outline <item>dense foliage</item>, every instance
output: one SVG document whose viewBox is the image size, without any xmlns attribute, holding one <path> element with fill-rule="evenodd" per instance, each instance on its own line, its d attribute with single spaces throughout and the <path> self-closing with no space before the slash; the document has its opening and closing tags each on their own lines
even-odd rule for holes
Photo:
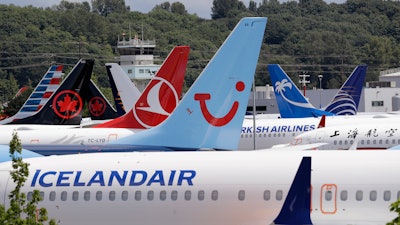
<svg viewBox="0 0 400 225">
<path fill-rule="evenodd" d="M 19 86 L 29 84 L 36 85 L 51 63 L 62 63 L 71 67 L 82 57 L 94 58 L 96 62 L 94 73 L 100 87 L 108 87 L 104 62 L 114 62 L 117 55 L 115 49 L 118 38 L 123 33 L 131 33 L 157 42 L 157 54 L 160 63 L 175 45 L 189 45 L 191 50 L 186 79 L 185 88 L 189 87 L 239 20 L 245 16 L 268 16 L 267 28 L 256 75 L 256 85 L 264 85 L 270 82 L 266 67 L 269 63 L 279 63 L 295 81 L 300 73 L 310 73 L 310 87 L 317 86 L 318 79 L 316 75 L 324 74 L 322 88 L 336 88 L 341 85 L 357 64 L 367 64 L 369 68 L 367 74 L 367 81 L 376 80 L 380 71 L 398 66 L 400 51 L 400 2 L 383 0 L 348 0 L 342 4 L 328 4 L 321 0 L 310 0 L 288 1 L 281 3 L 277 0 L 265 0 L 258 5 L 252 0 L 247 7 L 240 0 L 214 0 L 210 8 L 211 20 L 204 19 L 192 14 L 188 14 L 183 4 L 178 2 L 165 2 L 156 6 L 146 15 L 126 6 L 124 0 L 93 0 L 89 2 L 77 3 L 63 1 L 58 5 L 49 8 L 19 7 L 12 5 L 0 5 L 0 52 L 1 56 L 0 67 L 0 100 L 11 99 Z M 17 81 L 17 85 L 11 83 L 13 77 Z"/>
</svg>

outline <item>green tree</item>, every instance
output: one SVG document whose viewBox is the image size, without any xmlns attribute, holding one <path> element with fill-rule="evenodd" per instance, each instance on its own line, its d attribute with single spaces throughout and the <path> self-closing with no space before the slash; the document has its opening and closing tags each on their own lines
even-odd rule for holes
<svg viewBox="0 0 400 225">
<path fill-rule="evenodd" d="M 390 206 L 390 211 L 393 212 L 397 213 L 397 217 L 396 217 L 391 221 L 385 224 L 390 225 L 399 225 L 400 223 L 400 200 L 396 200 L 398 201 L 392 203 Z"/>
<path fill-rule="evenodd" d="M 107 16 L 112 13 L 114 12 L 117 13 L 124 13 L 129 11 L 131 7 L 127 7 L 124 0 L 92 0 L 92 5 L 93 11 L 98 13 L 103 16 Z"/>
<path fill-rule="evenodd" d="M 239 14 L 239 12 L 247 10 L 243 2 L 238 0 L 213 0 L 212 15 L 212 19 L 217 19 L 229 17 L 230 18 L 234 17 Z"/>
<path fill-rule="evenodd" d="M 9 197 L 10 202 L 10 206 L 6 211 L 3 205 L 0 206 L 0 224 L 5 225 L 41 225 L 48 220 L 47 211 L 44 207 L 37 210 L 37 205 L 42 199 L 39 190 L 34 190 L 32 194 L 32 199 L 28 201 L 25 193 L 21 192 L 21 188 L 23 187 L 26 180 L 29 174 L 28 163 L 23 162 L 21 155 L 22 150 L 21 143 L 18 137 L 16 132 L 14 131 L 12 139 L 10 142 L 10 155 L 12 159 L 12 167 L 13 169 L 10 173 L 11 177 L 13 181 L 16 185 L 14 189 L 10 192 Z M 49 225 L 54 225 L 57 223 L 53 219 L 49 221 Z"/>
</svg>

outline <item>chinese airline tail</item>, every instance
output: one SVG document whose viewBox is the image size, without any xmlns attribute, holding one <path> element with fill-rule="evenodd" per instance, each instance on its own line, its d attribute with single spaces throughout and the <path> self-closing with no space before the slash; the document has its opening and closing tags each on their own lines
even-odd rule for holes
<svg viewBox="0 0 400 225">
<path fill-rule="evenodd" d="M 363 65 L 357 66 L 356 68 L 343 85 L 330 103 L 324 110 L 315 108 L 301 93 L 300 91 L 289 77 L 278 64 L 269 64 L 268 69 L 271 77 L 271 81 L 274 86 L 276 98 L 280 113 L 282 118 L 293 118 L 316 117 L 324 115 L 330 116 L 335 115 L 355 115 L 357 111 L 359 101 L 366 73 L 367 66 Z"/>
<path fill-rule="evenodd" d="M 36 114 L 20 119 L 14 120 L 8 124 L 48 124 L 71 125 L 79 125 L 82 117 L 82 109 L 84 105 L 82 98 L 86 98 L 88 94 L 88 89 L 84 87 L 89 83 L 93 67 L 94 61 L 92 60 L 80 60 L 75 66 L 68 76 L 63 81 L 55 93 L 51 96 L 47 102 Z"/>
<path fill-rule="evenodd" d="M 114 96 L 114 100 L 117 111 L 122 117 L 126 112 L 131 110 L 139 98 L 141 94 L 137 87 L 135 85 L 129 78 L 120 66 L 116 63 L 107 63 L 106 66 L 107 73 L 109 80 L 113 96 Z"/>
<path fill-rule="evenodd" d="M 32 93 L 18 112 L 13 116 L 6 119 L 0 121 L 0 124 L 6 124 L 11 123 L 16 120 L 22 119 L 33 115 L 37 113 L 42 107 L 42 106 L 46 104 L 49 99 L 58 87 L 61 79 L 63 66 L 61 65 L 52 65 L 48 70 L 36 87 Z"/>
<path fill-rule="evenodd" d="M 365 79 L 367 69 L 367 65 L 358 65 L 342 86 L 332 100 L 324 110 L 333 113 L 337 115 L 353 115 L 357 114 L 357 110 L 363 86 Z"/>
<path fill-rule="evenodd" d="M 123 145 L 156 146 L 163 146 L 167 148 L 178 149 L 182 148 L 189 149 L 207 148 L 228 149 L 237 149 L 239 137 L 241 129 L 256 67 L 267 21 L 267 18 L 243 18 L 237 25 L 191 87 L 173 113 L 162 123 L 158 126 L 109 143 L 111 144 Z"/>
<path fill-rule="evenodd" d="M 164 121 L 175 109 L 181 97 L 182 88 L 189 54 L 189 46 L 176 46 L 171 52 L 155 76 L 146 87 L 140 97 L 135 103 L 133 108 L 129 112 L 122 116 L 102 124 L 93 126 L 99 128 L 123 128 L 144 129 L 153 127 Z M 131 83 L 131 81 L 126 81 Z"/>
<path fill-rule="evenodd" d="M 278 64 L 268 64 L 268 70 L 270 74 L 271 81 L 273 85 L 277 103 L 279 108 L 280 114 L 282 118 L 293 118 L 314 117 L 318 117 L 322 115 L 326 115 L 331 116 L 335 114 L 328 112 L 315 108 L 301 93 L 294 83 Z"/>
</svg>

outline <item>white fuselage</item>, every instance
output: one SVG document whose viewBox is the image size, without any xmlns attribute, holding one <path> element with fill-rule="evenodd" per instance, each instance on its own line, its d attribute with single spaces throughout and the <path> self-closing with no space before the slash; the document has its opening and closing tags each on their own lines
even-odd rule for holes
<svg viewBox="0 0 400 225">
<path fill-rule="evenodd" d="M 28 192 L 38 188 L 43 194 L 44 200 L 38 205 L 47 209 L 50 217 L 64 225 L 95 224 L 136 224 L 149 225 L 162 224 L 185 225 L 189 224 L 208 225 L 261 225 L 270 224 L 278 215 L 303 156 L 311 156 L 312 160 L 311 183 L 312 181 L 311 216 L 312 224 L 332 224 L 336 225 L 361 224 L 384 224 L 392 220 L 396 214 L 389 211 L 389 205 L 398 199 L 400 188 L 400 167 L 400 152 L 396 151 L 236 151 L 227 152 L 202 151 L 198 152 L 164 152 L 100 153 L 32 158 L 24 160 L 29 163 L 30 174 L 22 191 Z M 1 203 L 8 205 L 7 194 L 14 187 L 8 175 L 12 163 L 8 162 L 0 164 L 0 181 Z"/>
</svg>

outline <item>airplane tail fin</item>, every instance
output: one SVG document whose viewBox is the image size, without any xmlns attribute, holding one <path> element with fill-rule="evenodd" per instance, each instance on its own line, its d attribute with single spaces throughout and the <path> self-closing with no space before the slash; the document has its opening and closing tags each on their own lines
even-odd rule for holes
<svg viewBox="0 0 400 225">
<path fill-rule="evenodd" d="M 110 143 L 111 144 L 145 146 L 163 146 L 170 149 L 195 149 L 204 148 L 227 149 L 237 149 L 241 128 L 243 121 L 262 42 L 267 21 L 267 18 L 260 18 L 242 18 L 191 87 L 173 113 L 160 125 Z"/>
<path fill-rule="evenodd" d="M 310 215 L 311 197 L 311 157 L 303 157 L 298 170 L 289 191 L 282 208 L 279 214 L 275 220 L 274 220 L 273 224 L 288 225 L 307 225 L 312 223 Z"/>
<path fill-rule="evenodd" d="M 59 86 L 61 80 L 63 65 L 52 65 L 48 70 L 42 78 L 36 87 L 18 112 L 14 115 L 4 120 L 0 121 L 0 124 L 6 124 L 16 120 L 22 119 L 33 115 L 37 113 L 47 102 Z"/>
<path fill-rule="evenodd" d="M 88 94 L 88 87 L 94 63 L 94 60 L 80 60 L 75 66 L 69 74 L 63 81 L 58 88 L 43 107 L 35 114 L 25 118 L 12 121 L 10 124 L 47 124 L 70 125 L 79 125 L 82 117 L 82 109 L 84 105 L 82 98 L 85 98 Z"/>
<path fill-rule="evenodd" d="M 156 76 L 151 80 L 139 98 L 135 103 L 133 108 L 126 114 L 120 117 L 102 124 L 97 125 L 93 127 L 96 127 L 129 128 L 142 129 L 154 127 L 164 121 L 175 109 L 181 97 L 182 88 L 189 54 L 189 46 L 176 46 L 170 53 L 161 67 L 157 72 Z"/>
<path fill-rule="evenodd" d="M 325 126 L 326 117 L 327 116 L 323 115 L 322 114 L 321 119 L 317 127 L 318 128 L 324 128 Z"/>
<path fill-rule="evenodd" d="M 112 119 L 116 118 L 120 116 L 107 99 L 93 82 L 94 81 L 90 80 L 88 97 L 87 99 L 89 112 L 92 120 L 105 120 Z"/>
<path fill-rule="evenodd" d="M 137 87 L 135 85 L 129 78 L 120 66 L 116 63 L 107 63 L 106 66 L 107 73 L 110 83 L 111 88 L 114 98 L 115 105 L 118 113 L 121 116 L 132 109 L 135 104 L 139 98 L 141 94 Z"/>
<path fill-rule="evenodd" d="M 339 90 L 332 100 L 324 110 L 333 113 L 337 115 L 354 115 L 357 113 L 358 107 L 359 102 L 363 86 L 365 79 L 367 69 L 367 65 L 358 65 Z"/>
<path fill-rule="evenodd" d="M 281 117 L 284 118 L 294 118 L 313 117 L 317 117 L 321 116 L 325 114 L 329 116 L 334 114 L 316 108 L 302 95 L 300 91 L 294 83 L 278 64 L 268 64 L 268 70 L 270 74 L 272 85 L 274 86 L 274 90 Z"/>
</svg>

